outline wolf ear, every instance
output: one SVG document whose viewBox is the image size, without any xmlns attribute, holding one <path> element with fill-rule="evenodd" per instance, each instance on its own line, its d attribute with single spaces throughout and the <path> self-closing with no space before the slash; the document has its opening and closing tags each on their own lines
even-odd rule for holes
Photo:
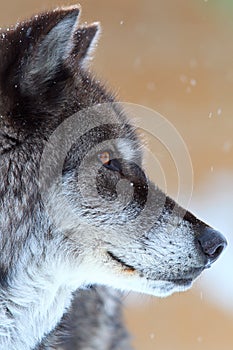
<svg viewBox="0 0 233 350">
<path fill-rule="evenodd" d="M 44 87 L 50 83 L 63 67 L 67 67 L 71 64 L 74 64 L 74 60 L 77 65 L 82 66 L 88 61 L 90 50 L 96 41 L 100 29 L 99 24 L 95 23 L 86 27 L 78 27 L 78 19 L 80 12 L 80 8 L 76 6 L 60 9 L 35 18 L 27 31 L 28 40 L 30 45 L 30 36 L 32 40 L 29 54 L 27 58 L 23 60 L 24 62 L 22 69 L 21 92 L 28 92 L 31 94 L 39 90 L 39 85 Z M 36 29 L 39 30 L 39 37 L 34 41 L 33 33 L 37 37 Z M 38 29 L 38 23 L 40 23 L 40 28 Z"/>
<path fill-rule="evenodd" d="M 90 58 L 92 52 L 95 47 L 99 37 L 100 31 L 100 24 L 96 22 L 86 27 L 82 27 L 77 30 L 74 35 L 73 40 L 74 46 L 73 44 L 72 53 L 78 62 L 84 65 L 87 63 Z"/>
</svg>

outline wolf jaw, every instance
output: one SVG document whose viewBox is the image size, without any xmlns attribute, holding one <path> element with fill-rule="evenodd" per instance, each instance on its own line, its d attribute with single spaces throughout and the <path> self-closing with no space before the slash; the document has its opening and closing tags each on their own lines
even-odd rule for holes
<svg viewBox="0 0 233 350">
<path fill-rule="evenodd" d="M 53 329 L 59 333 L 58 321 L 67 322 L 62 316 L 69 307 L 73 293 L 76 289 L 98 284 L 125 290 L 133 290 L 165 297 L 173 292 L 187 289 L 198 275 L 219 257 L 226 244 L 225 239 L 217 232 L 176 205 L 174 201 L 164 195 L 147 177 L 141 168 L 140 143 L 133 127 L 129 123 L 122 108 L 114 103 L 114 98 L 87 70 L 88 61 L 100 31 L 98 23 L 87 26 L 78 26 L 79 8 L 75 6 L 42 14 L 0 33 L 0 161 L 1 181 L 0 185 L 1 217 L 0 229 L 1 233 L 0 349 L 18 350 L 43 349 L 55 346 L 54 334 L 40 343 Z M 69 144 L 73 128 L 85 130 L 79 138 L 74 139 L 65 157 L 60 174 L 53 173 L 51 164 L 59 162 L 63 148 Z M 106 164 L 99 164 L 98 154 L 107 150 L 110 158 Z M 57 144 L 46 157 L 44 151 L 54 135 Z M 87 192 L 87 184 L 93 184 L 93 173 L 97 192 L 91 186 Z M 44 170 L 40 173 L 42 159 L 46 160 Z M 118 197 L 117 191 L 118 182 L 123 189 Z M 124 201 L 125 194 L 131 199 L 126 206 Z M 56 134 L 60 126 L 66 134 Z M 99 342 L 99 349 L 104 350 L 104 343 Z M 92 304 L 93 293 L 91 298 L 87 297 L 87 302 Z M 65 128 L 72 115 L 72 123 Z M 84 165 L 84 176 L 80 180 Z M 41 192 L 41 179 L 44 186 Z M 118 306 L 114 311 L 118 315 Z"/>
</svg>

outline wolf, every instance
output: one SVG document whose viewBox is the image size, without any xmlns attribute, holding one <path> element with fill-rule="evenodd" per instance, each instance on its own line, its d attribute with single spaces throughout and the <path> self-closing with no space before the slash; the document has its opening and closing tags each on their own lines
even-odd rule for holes
<svg viewBox="0 0 233 350">
<path fill-rule="evenodd" d="M 84 349 L 107 350 L 131 349 L 130 340 L 122 322 L 121 307 L 117 290 L 140 292 L 162 297 L 190 288 L 194 280 L 220 256 L 227 243 L 221 234 L 182 208 L 160 190 L 148 177 L 142 169 L 142 152 L 140 140 L 124 109 L 89 70 L 88 65 L 100 32 L 99 23 L 79 25 L 80 7 L 72 6 L 43 13 L 0 32 L 0 231 L 1 235 L 0 284 L 0 350 Z"/>
</svg>

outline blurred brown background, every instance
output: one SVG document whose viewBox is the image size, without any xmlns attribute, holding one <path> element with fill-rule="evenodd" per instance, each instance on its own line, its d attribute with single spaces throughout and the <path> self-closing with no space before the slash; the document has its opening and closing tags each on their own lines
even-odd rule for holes
<svg viewBox="0 0 233 350">
<path fill-rule="evenodd" d="M 162 300 L 150 297 L 135 296 L 126 298 L 126 317 L 129 327 L 134 335 L 134 345 L 137 350 L 150 350 L 154 349 L 169 350 L 233 350 L 233 294 L 232 279 L 233 256 L 231 245 L 232 238 L 233 182 L 233 12 L 233 2 L 229 0 L 170 0 L 166 1 L 158 0 L 131 1 L 115 0 L 81 0 L 83 21 L 102 21 L 103 32 L 93 65 L 97 75 L 101 77 L 118 93 L 121 100 L 144 105 L 158 111 L 173 124 L 182 136 L 190 152 L 194 171 L 194 191 L 191 206 L 201 217 L 225 232 L 230 243 L 227 251 L 211 272 L 207 271 L 191 291 Z M 50 0 L 14 0 L 0 1 L 0 20 L 1 26 L 13 24 L 18 20 L 42 10 L 73 2 Z M 169 183 L 168 190 L 173 190 L 173 175 L 164 171 Z M 153 166 L 147 164 L 151 175 L 156 182 L 156 175 L 153 171 Z M 166 159 L 162 160 L 166 171 Z M 212 277 L 208 279 L 209 272 Z"/>
</svg>

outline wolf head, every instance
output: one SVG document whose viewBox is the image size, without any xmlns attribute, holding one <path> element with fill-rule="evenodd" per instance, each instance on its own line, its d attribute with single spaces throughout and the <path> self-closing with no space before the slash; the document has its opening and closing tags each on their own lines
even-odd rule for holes
<svg viewBox="0 0 233 350">
<path fill-rule="evenodd" d="M 153 184 L 143 171 L 141 145 L 134 127 L 129 123 L 126 114 L 121 105 L 115 102 L 113 97 L 88 70 L 88 63 L 100 31 L 98 23 L 87 26 L 78 26 L 79 8 L 71 7 L 43 14 L 0 33 L 0 98 L 1 208 L 1 263 L 5 284 L 9 283 L 9 275 L 17 277 L 19 264 L 26 271 L 32 263 L 51 276 L 74 289 L 96 283 L 103 284 L 126 290 L 133 290 L 163 296 L 189 288 L 196 277 L 216 260 L 227 244 L 222 235 L 180 207 Z"/>
</svg>

